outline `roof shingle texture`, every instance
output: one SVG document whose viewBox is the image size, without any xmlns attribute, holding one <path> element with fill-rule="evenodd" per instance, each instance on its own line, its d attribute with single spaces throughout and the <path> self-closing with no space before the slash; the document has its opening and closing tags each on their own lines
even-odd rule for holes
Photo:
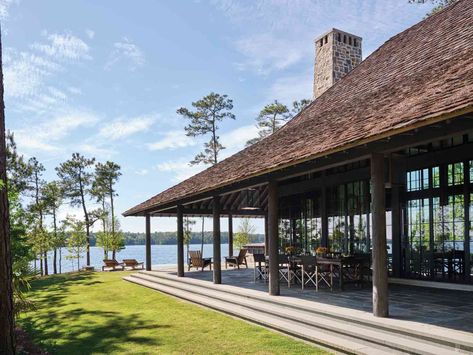
<svg viewBox="0 0 473 355">
<path fill-rule="evenodd" d="M 327 91 L 277 132 L 258 143 L 237 153 L 232 156 L 128 210 L 123 215 L 132 215 L 172 202 L 274 170 L 354 145 L 417 124 L 428 121 L 431 117 L 462 108 L 473 106 L 473 0 L 462 0 L 439 13 L 432 16 L 390 39 L 346 76 Z"/>
</svg>

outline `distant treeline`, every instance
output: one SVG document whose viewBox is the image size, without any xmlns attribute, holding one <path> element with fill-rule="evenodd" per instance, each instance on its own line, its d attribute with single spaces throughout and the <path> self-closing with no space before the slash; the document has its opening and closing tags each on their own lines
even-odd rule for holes
<svg viewBox="0 0 473 355">
<path fill-rule="evenodd" d="M 172 245 L 177 244 L 176 232 L 154 232 L 151 236 L 151 243 L 157 245 Z M 145 233 L 124 232 L 124 241 L 125 245 L 145 245 Z M 260 242 L 264 242 L 264 234 L 250 234 L 250 243 Z M 191 239 L 190 244 L 201 244 L 201 232 L 193 232 Z M 212 243 L 213 237 L 212 231 L 204 232 L 204 243 Z M 221 232 L 221 243 L 228 243 L 228 232 Z M 95 246 L 95 235 L 91 234 L 91 246 Z"/>
</svg>

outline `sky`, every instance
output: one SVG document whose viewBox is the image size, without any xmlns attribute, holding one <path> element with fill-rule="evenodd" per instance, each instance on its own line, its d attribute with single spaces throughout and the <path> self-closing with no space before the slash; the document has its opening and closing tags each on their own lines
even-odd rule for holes
<svg viewBox="0 0 473 355">
<path fill-rule="evenodd" d="M 405 0 L 240 0 L 187 1 L 59 0 L 0 0 L 0 18 L 2 29 L 6 116 L 6 128 L 14 132 L 19 151 L 27 157 L 35 156 L 47 169 L 44 176 L 47 180 L 57 179 L 54 168 L 77 152 L 100 161 L 112 160 L 120 165 L 123 173 L 117 186 L 118 194 L 116 209 L 120 213 L 202 170 L 204 166 L 189 166 L 189 162 L 201 149 L 206 139 L 186 137 L 184 132 L 185 120 L 175 113 L 179 107 L 191 107 L 191 103 L 212 92 L 228 95 L 233 101 L 236 120 L 222 122 L 219 127 L 219 135 L 225 148 L 222 159 L 243 148 L 247 140 L 256 136 L 255 119 L 262 107 L 276 99 L 288 105 L 295 99 L 311 98 L 314 60 L 314 39 L 334 27 L 363 37 L 363 59 L 391 37 L 420 21 L 431 8 L 432 4 L 414 5 Z M 144 232 L 145 223 L 142 217 L 120 218 L 123 231 Z M 157 218 L 152 221 L 153 231 L 175 231 L 177 222 L 172 218 Z M 61 210 L 62 217 L 79 212 L 65 204 Z M 254 221 L 257 232 L 263 232 L 263 222 Z"/>
</svg>

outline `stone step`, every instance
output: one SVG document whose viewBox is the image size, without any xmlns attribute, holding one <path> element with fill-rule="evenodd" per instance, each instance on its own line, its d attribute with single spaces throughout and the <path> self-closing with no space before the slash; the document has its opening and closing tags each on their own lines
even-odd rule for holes
<svg viewBox="0 0 473 355">
<path fill-rule="evenodd" d="M 425 354 L 448 354 L 453 355 L 458 353 L 455 349 L 441 344 L 433 343 L 411 336 L 401 335 L 373 327 L 371 324 L 368 326 L 353 322 L 349 322 L 328 316 L 305 311 L 282 305 L 248 298 L 239 294 L 230 293 L 226 291 L 211 289 L 202 285 L 191 285 L 187 283 L 179 282 L 181 279 L 158 278 L 152 275 L 144 274 L 136 274 L 134 277 L 161 284 L 170 287 L 200 295 L 210 297 L 215 300 L 227 302 L 278 317 L 282 319 L 288 319 L 301 325 L 305 325 L 311 327 L 315 325 L 319 329 L 343 335 L 370 343 L 388 347 L 394 350 L 410 353 Z"/>
<path fill-rule="evenodd" d="M 230 285 L 216 285 L 207 281 L 190 278 L 179 278 L 166 272 L 146 271 L 139 274 L 146 274 L 161 279 L 165 279 L 187 284 L 204 287 L 206 290 L 210 289 L 228 292 L 231 294 L 237 294 L 246 298 L 287 307 L 290 309 L 313 313 L 321 316 L 328 317 L 370 328 L 386 331 L 389 334 L 395 334 L 409 338 L 415 337 L 417 340 L 421 340 L 458 351 L 473 353 L 473 334 L 469 333 L 427 324 L 390 318 L 377 318 L 365 312 L 292 297 L 282 296 L 272 297 L 259 291 Z"/>
<path fill-rule="evenodd" d="M 356 341 L 345 336 L 316 328 L 317 327 L 302 325 L 296 322 L 253 310 L 246 307 L 227 302 L 214 299 L 210 297 L 187 291 L 181 290 L 175 287 L 163 285 L 155 281 L 150 281 L 134 276 L 128 276 L 123 279 L 179 298 L 194 303 L 228 314 L 295 337 L 316 344 L 341 352 L 349 354 L 372 355 L 399 354 L 403 352 L 394 351 L 390 348 L 364 342 L 360 340 Z"/>
</svg>

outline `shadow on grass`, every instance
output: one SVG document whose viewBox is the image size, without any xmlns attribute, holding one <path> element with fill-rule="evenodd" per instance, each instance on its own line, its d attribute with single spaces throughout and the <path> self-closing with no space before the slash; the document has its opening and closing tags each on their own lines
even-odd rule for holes
<svg viewBox="0 0 473 355">
<path fill-rule="evenodd" d="M 92 313 L 82 308 L 78 308 L 62 314 L 54 312 L 49 312 L 48 319 L 35 319 L 25 321 L 22 325 L 24 329 L 40 342 L 42 346 L 52 354 L 72 354 L 109 353 L 122 350 L 121 343 L 135 343 L 141 346 L 146 345 L 156 346 L 160 344 L 156 337 L 134 335 L 135 331 L 146 329 L 153 330 L 159 328 L 165 328 L 169 326 L 159 326 L 140 320 L 137 315 L 124 315 L 117 312 L 103 311 L 93 311 L 94 321 L 92 322 L 88 319 L 80 321 L 82 317 L 87 317 Z M 64 324 L 65 331 L 57 325 Z"/>
<path fill-rule="evenodd" d="M 141 346 L 159 346 L 159 341 L 152 330 L 160 328 L 168 328 L 168 325 L 158 325 L 152 322 L 141 320 L 139 314 L 124 314 L 116 311 L 102 310 L 90 310 L 80 307 L 64 310 L 61 306 L 73 307 L 77 304 L 66 300 L 71 291 L 69 290 L 70 286 L 89 286 L 99 284 L 104 282 L 95 279 L 94 274 L 78 274 L 74 275 L 62 275 L 34 281 L 33 289 L 36 294 L 34 298 L 35 306 L 42 316 L 35 314 L 20 318 L 20 324 L 24 330 L 33 336 L 35 342 L 53 354 L 75 354 L 108 353 L 116 351 L 123 351 L 122 343 L 135 343 Z M 138 330 L 148 329 L 150 334 L 154 334 L 149 336 L 136 334 Z"/>
</svg>

